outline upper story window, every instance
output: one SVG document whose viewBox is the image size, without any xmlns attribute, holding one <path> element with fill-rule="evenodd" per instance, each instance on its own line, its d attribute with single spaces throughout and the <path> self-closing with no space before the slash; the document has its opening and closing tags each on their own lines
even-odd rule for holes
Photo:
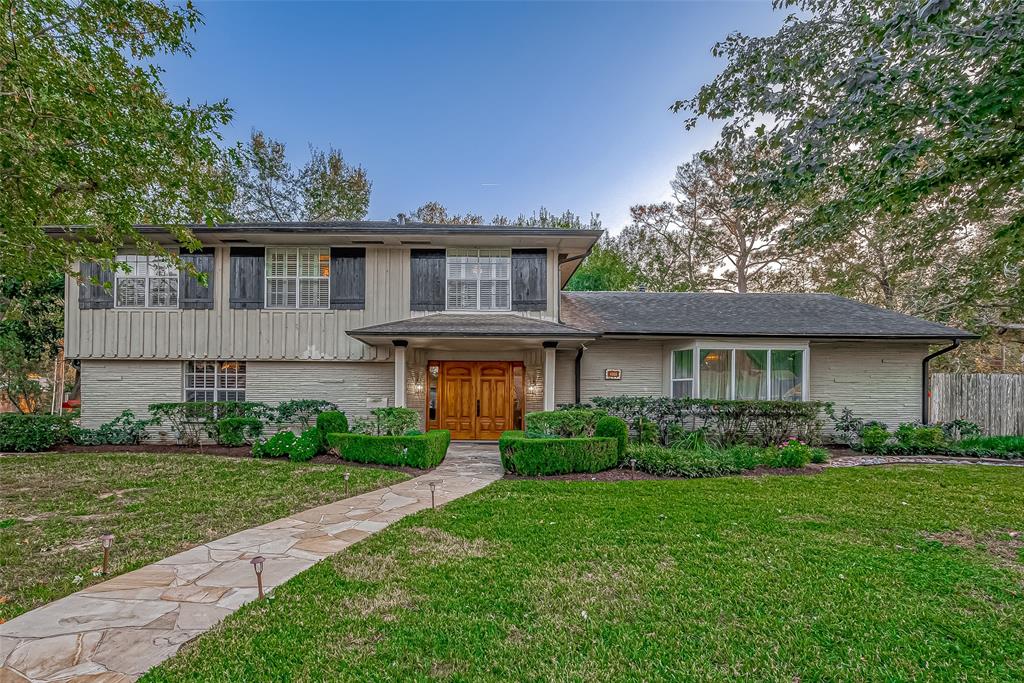
<svg viewBox="0 0 1024 683">
<path fill-rule="evenodd" d="M 676 349 L 672 353 L 671 395 L 677 398 L 696 396 L 703 399 L 730 400 L 804 400 L 807 394 L 804 349 L 784 348 L 734 348 L 720 343 L 709 347 L 697 346 L 691 349 Z"/>
<path fill-rule="evenodd" d="M 330 273 L 330 248 L 274 247 L 266 249 L 266 308 L 278 308 L 329 309 Z"/>
<path fill-rule="evenodd" d="M 448 310 L 471 311 L 506 311 L 511 309 L 511 249 L 475 249 L 453 248 L 447 250 L 446 267 L 446 306 Z"/>
<path fill-rule="evenodd" d="M 125 272 L 119 269 L 115 274 L 115 307 L 178 308 L 178 297 L 179 277 L 177 268 L 164 257 L 148 255 L 127 254 L 117 256 L 117 261 L 128 265 L 131 271 Z"/>
</svg>

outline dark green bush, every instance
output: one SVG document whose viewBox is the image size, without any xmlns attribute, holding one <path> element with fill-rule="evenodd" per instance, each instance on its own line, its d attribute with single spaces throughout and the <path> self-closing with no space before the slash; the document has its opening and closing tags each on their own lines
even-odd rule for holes
<svg viewBox="0 0 1024 683">
<path fill-rule="evenodd" d="M 528 476 L 562 474 L 577 472 L 598 472 L 614 467 L 619 461 L 618 438 L 604 437 L 560 438 L 556 437 L 531 438 L 521 431 L 507 431 L 500 436 L 499 445 L 503 467 L 508 471 Z"/>
<path fill-rule="evenodd" d="M 369 418 L 359 418 L 354 421 L 351 427 L 353 433 L 378 436 L 398 436 L 404 434 L 408 431 L 419 427 L 420 415 L 416 410 L 398 407 L 374 408 Z"/>
<path fill-rule="evenodd" d="M 301 425 L 304 429 L 312 425 L 321 413 L 328 411 L 337 411 L 338 405 L 327 400 L 304 399 L 297 399 L 279 403 L 276 407 L 276 421 L 280 423 Z"/>
<path fill-rule="evenodd" d="M 328 436 L 329 443 L 343 459 L 358 462 L 403 466 L 427 469 L 435 467 L 444 460 L 450 441 L 450 432 L 446 430 L 433 430 L 426 433 L 412 436 L 381 436 L 353 433 L 333 433 Z"/>
<path fill-rule="evenodd" d="M 332 433 L 347 433 L 349 429 L 347 417 L 345 413 L 337 410 L 329 410 L 320 413 L 316 419 L 316 427 L 320 434 L 322 446 L 321 447 L 321 452 L 326 452 L 330 447 L 327 436 Z"/>
<path fill-rule="evenodd" d="M 609 416 L 602 416 L 597 422 L 594 432 L 594 435 L 598 437 L 608 437 L 615 438 L 617 442 L 617 450 L 620 460 L 624 456 L 628 442 L 628 427 L 625 421 L 620 418 Z"/>
<path fill-rule="evenodd" d="M 898 442 L 906 446 L 922 448 L 940 447 L 945 445 L 946 441 L 945 434 L 941 427 L 935 426 L 929 427 L 911 423 L 899 424 L 893 435 Z"/>
<path fill-rule="evenodd" d="M 554 411 L 539 411 L 526 414 L 525 419 L 527 432 L 540 434 L 551 437 L 563 437 L 570 438 L 594 436 L 596 427 L 599 420 L 606 415 L 604 411 L 580 408 L 571 408 Z"/>
<path fill-rule="evenodd" d="M 0 451 L 13 452 L 35 452 L 47 450 L 58 444 L 68 440 L 71 429 L 70 421 L 67 416 L 61 415 L 6 413 L 1 413 L 0 418 Z"/>
<path fill-rule="evenodd" d="M 320 452 L 322 447 L 322 442 L 320 433 L 315 427 L 304 430 L 299 437 L 294 440 L 288 450 L 288 456 L 291 461 L 296 462 L 305 462 L 310 460 Z"/>
<path fill-rule="evenodd" d="M 753 446 L 741 445 L 723 450 L 694 450 L 672 449 L 651 444 L 631 445 L 627 452 L 627 458 L 635 460 L 637 469 L 659 476 L 694 478 L 712 477 L 736 474 L 755 468 L 762 463 L 762 449 Z"/>
<path fill-rule="evenodd" d="M 158 419 L 154 418 L 137 420 L 131 410 L 125 410 L 119 416 L 95 429 L 72 426 L 69 433 L 71 441 L 77 445 L 130 445 L 139 444 L 148 437 L 147 427 L 157 424 Z"/>
<path fill-rule="evenodd" d="M 782 446 L 765 449 L 762 462 L 769 467 L 792 468 L 801 468 L 812 462 L 821 462 L 827 459 L 827 452 L 819 448 L 814 448 L 796 440 L 791 440 Z"/>
<path fill-rule="evenodd" d="M 227 417 L 216 421 L 216 442 L 221 446 L 236 447 L 255 443 L 263 433 L 263 422 L 257 418 L 251 417 Z"/>
<path fill-rule="evenodd" d="M 258 441 L 252 445 L 252 455 L 257 458 L 270 457 L 281 457 L 288 456 L 297 437 L 290 431 L 285 430 L 278 433 L 263 441 Z"/>
<path fill-rule="evenodd" d="M 860 433 L 861 446 L 865 449 L 871 449 L 880 447 L 887 443 L 891 436 L 887 429 L 883 425 L 872 424 L 863 427 Z"/>
<path fill-rule="evenodd" d="M 160 421 L 168 422 L 180 442 L 188 446 L 197 446 L 201 443 L 204 434 L 215 439 L 217 435 L 217 421 L 224 418 L 233 417 L 256 418 L 266 423 L 273 421 L 276 415 L 275 409 L 265 404 L 257 402 L 184 402 L 151 404 L 148 412 Z"/>
</svg>

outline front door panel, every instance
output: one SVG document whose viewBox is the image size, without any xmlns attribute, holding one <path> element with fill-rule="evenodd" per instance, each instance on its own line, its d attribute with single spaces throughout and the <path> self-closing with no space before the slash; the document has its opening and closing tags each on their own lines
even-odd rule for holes
<svg viewBox="0 0 1024 683">
<path fill-rule="evenodd" d="M 512 428 L 512 363 L 505 361 L 442 361 L 439 388 L 440 426 L 451 431 L 452 439 L 478 439 L 491 440 L 498 439 L 503 432 Z"/>
</svg>

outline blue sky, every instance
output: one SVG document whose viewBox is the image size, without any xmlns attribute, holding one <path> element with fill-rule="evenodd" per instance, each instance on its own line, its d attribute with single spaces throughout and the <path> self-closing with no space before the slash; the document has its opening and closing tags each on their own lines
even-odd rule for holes
<svg viewBox="0 0 1024 683">
<path fill-rule="evenodd" d="M 712 45 L 731 31 L 772 33 L 784 17 L 771 11 L 769 0 L 724 2 L 596 3 L 199 2 L 206 21 L 193 38 L 195 55 L 166 57 L 164 81 L 173 99 L 212 100 L 227 98 L 235 111 L 234 122 L 223 132 L 228 143 L 245 138 L 254 127 L 286 143 L 293 164 L 306 160 L 308 145 L 340 147 L 349 161 L 365 166 L 373 185 L 369 218 L 389 218 L 432 199 L 457 212 L 515 215 L 540 208 L 599 214 L 606 228 L 617 230 L 627 222 L 629 205 L 665 199 L 675 166 L 714 142 L 717 128 L 707 123 L 685 132 L 682 114 L 672 114 L 667 107 L 713 77 L 723 64 L 709 55 Z"/>
</svg>

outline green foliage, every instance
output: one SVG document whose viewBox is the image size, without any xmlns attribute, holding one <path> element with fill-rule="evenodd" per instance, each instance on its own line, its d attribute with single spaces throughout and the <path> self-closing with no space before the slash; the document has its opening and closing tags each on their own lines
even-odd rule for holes
<svg viewBox="0 0 1024 683">
<path fill-rule="evenodd" d="M 263 432 L 263 423 L 260 419 L 253 417 L 227 417 L 216 421 L 216 440 L 219 445 L 231 447 L 238 447 L 248 444 L 253 444 L 259 439 Z"/>
<path fill-rule="evenodd" d="M 67 417 L 63 415 L 3 413 L 0 416 L 0 452 L 35 452 L 48 450 L 67 439 L 69 435 L 70 423 Z"/>
<path fill-rule="evenodd" d="M 322 440 L 319 430 L 314 427 L 304 430 L 291 444 L 288 450 L 288 457 L 293 462 L 305 462 L 310 460 L 320 452 L 322 448 Z"/>
<path fill-rule="evenodd" d="M 276 407 L 276 421 L 280 423 L 297 424 L 305 428 L 316 422 L 318 415 L 326 411 L 337 411 L 338 406 L 331 402 L 323 400 L 305 399 L 298 399 L 279 403 Z"/>
<path fill-rule="evenodd" d="M 330 447 L 327 436 L 333 433 L 347 433 L 349 429 L 347 417 L 345 413 L 337 410 L 327 410 L 316 416 L 316 428 L 320 431 L 322 452 L 326 452 Z"/>
<path fill-rule="evenodd" d="M 620 459 L 624 456 L 628 442 L 628 427 L 625 421 L 620 418 L 611 416 L 603 416 L 598 419 L 594 432 L 594 436 L 599 437 L 608 437 L 615 438 L 617 442 L 617 452 Z"/>
<path fill-rule="evenodd" d="M 435 467 L 443 461 L 450 443 L 450 432 L 446 430 L 432 430 L 424 434 L 405 436 L 379 436 L 357 433 L 331 433 L 328 437 L 329 443 L 343 459 L 358 462 L 371 463 L 427 469 Z"/>
<path fill-rule="evenodd" d="M 557 437 L 588 437 L 593 436 L 599 420 L 605 415 L 604 411 L 579 408 L 551 411 L 540 411 L 527 413 L 525 417 L 526 431 L 546 436 Z"/>
<path fill-rule="evenodd" d="M 899 424 L 893 435 L 898 442 L 906 446 L 922 448 L 940 447 L 946 444 L 945 434 L 941 427 L 935 426 L 929 427 L 911 423 Z"/>
<path fill-rule="evenodd" d="M 52 376 L 53 362 L 57 342 L 63 334 L 63 315 L 64 279 L 61 273 L 49 273 L 37 282 L 16 279 L 0 270 L 0 395 L 6 395 L 19 410 L 32 413 L 46 404 L 46 392 L 36 379 L 37 375 Z"/>
<path fill-rule="evenodd" d="M 736 474 L 757 467 L 761 462 L 762 449 L 750 446 L 737 446 L 722 450 L 705 449 L 701 450 L 690 450 L 667 448 L 652 444 L 638 444 L 629 446 L 626 457 L 636 461 L 637 469 L 659 476 L 693 478 L 712 477 Z"/>
<path fill-rule="evenodd" d="M 638 283 L 638 277 L 632 266 L 628 264 L 612 238 L 603 237 L 595 246 L 565 286 L 566 291 L 625 291 L 634 290 Z"/>
<path fill-rule="evenodd" d="M 791 437 L 814 443 L 821 441 L 822 413 L 831 410 L 830 403 L 814 401 L 741 401 L 635 396 L 616 396 L 612 397 L 594 397 L 593 402 L 596 408 L 624 419 L 633 427 L 642 443 L 657 441 L 666 443 L 679 434 L 679 430 L 693 431 L 701 427 L 708 441 L 722 447 L 750 441 L 761 446 L 773 445 Z M 655 431 L 650 441 L 645 441 L 652 436 L 646 423 L 653 423 Z"/>
<path fill-rule="evenodd" d="M 957 441 L 967 437 L 980 436 L 982 431 L 980 426 L 976 423 L 965 419 L 959 419 L 951 421 L 936 424 L 942 429 L 947 441 Z"/>
<path fill-rule="evenodd" d="M 891 435 L 884 425 L 872 424 L 862 428 L 860 435 L 861 445 L 866 449 L 870 449 L 880 447 L 889 441 Z"/>
<path fill-rule="evenodd" d="M 137 420 L 132 410 L 125 410 L 119 416 L 95 429 L 90 429 L 72 426 L 69 434 L 72 441 L 78 445 L 131 445 L 138 444 L 145 440 L 148 436 L 147 428 L 160 422 L 155 418 Z"/>
<path fill-rule="evenodd" d="M 397 407 L 373 408 L 370 418 L 357 418 L 353 423 L 350 430 L 354 433 L 378 436 L 398 436 L 404 434 L 409 430 L 418 428 L 420 419 L 419 413 L 413 409 Z"/>
<path fill-rule="evenodd" d="M 233 220 L 257 222 L 361 220 L 366 216 L 372 187 L 363 168 L 346 163 L 340 150 L 332 148 L 325 152 L 316 148 L 310 150 L 310 158 L 297 173 L 286 158 L 285 144 L 269 138 L 261 131 L 253 131 L 248 142 L 237 146 L 225 162 L 226 175 L 234 182 L 235 194 L 230 210 Z"/>
<path fill-rule="evenodd" d="M 180 442 L 187 446 L 198 446 L 201 442 L 204 434 L 212 438 L 217 439 L 217 421 L 227 417 L 238 417 L 255 418 L 265 422 L 271 421 L 276 412 L 273 408 L 265 404 L 257 402 L 181 402 L 150 404 L 149 409 L 150 413 L 161 422 L 168 422 Z"/>
<path fill-rule="evenodd" d="M 636 420 L 634 424 L 634 429 L 636 433 L 636 442 L 642 444 L 655 444 L 661 441 L 659 433 L 658 425 L 652 421 L 641 417 Z"/>
<path fill-rule="evenodd" d="M 286 430 L 278 433 L 263 441 L 258 441 L 253 444 L 252 451 L 253 458 L 271 458 L 289 456 L 294 445 L 297 439 L 293 432 Z"/>
<path fill-rule="evenodd" d="M 502 464 L 506 471 L 528 476 L 565 474 L 575 472 L 598 472 L 614 467 L 619 461 L 618 437 L 591 437 L 569 438 L 548 437 L 532 438 L 520 431 L 507 431 L 502 434 L 499 442 Z"/>
<path fill-rule="evenodd" d="M 827 453 L 824 449 L 811 447 L 804 443 L 797 440 L 791 440 L 780 446 L 766 449 L 763 458 L 763 463 L 769 467 L 792 468 L 801 468 L 812 462 L 820 463 L 827 461 Z"/>
<path fill-rule="evenodd" d="M 975 436 L 963 440 L 957 445 L 963 452 L 988 453 L 983 457 L 1005 457 L 1024 458 L 1024 436 L 997 436 L 985 437 Z"/>
<path fill-rule="evenodd" d="M 0 47 L 0 116 L 4 131 L 0 138 L 0 230 L 0 274 L 37 279 L 73 270 L 76 260 L 102 261 L 110 266 L 117 249 L 132 244 L 146 251 L 164 251 L 133 227 L 140 222 L 166 225 L 171 239 L 189 250 L 199 244 L 185 224 L 221 220 L 231 190 L 220 174 L 211 171 L 220 157 L 217 130 L 231 120 L 226 102 L 175 104 L 163 89 L 157 58 L 192 52 L 188 37 L 202 19 L 193 4 L 146 1 L 94 0 L 81 3 L 19 2 L 6 5 L 5 39 Z M 80 240 L 47 235 L 45 225 L 90 225 Z"/>
<path fill-rule="evenodd" d="M 702 450 L 709 447 L 704 429 L 699 429 L 691 431 L 686 430 L 682 425 L 675 424 L 669 426 L 667 440 L 669 447 L 685 450 Z"/>
</svg>

